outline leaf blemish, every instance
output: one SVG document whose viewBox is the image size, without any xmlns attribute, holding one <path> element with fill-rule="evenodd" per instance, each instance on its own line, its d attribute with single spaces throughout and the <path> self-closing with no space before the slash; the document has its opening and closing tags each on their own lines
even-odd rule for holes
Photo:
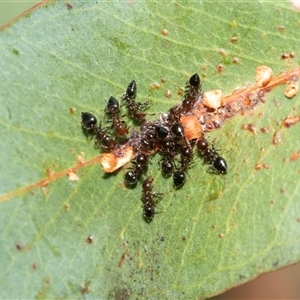
<svg viewBox="0 0 300 300">
<path fill-rule="evenodd" d="M 169 34 L 167 29 L 162 29 L 164 30 L 161 30 L 162 35 L 167 36 Z"/>
<path fill-rule="evenodd" d="M 218 64 L 216 68 L 218 73 L 222 73 L 224 70 L 224 65 L 222 64 Z"/>
<path fill-rule="evenodd" d="M 300 151 L 299 151 L 295 153 L 293 153 L 290 157 L 290 161 L 295 161 L 300 158 Z"/>
<path fill-rule="evenodd" d="M 247 124 L 242 125 L 242 129 L 247 130 L 250 132 L 255 133 L 253 134 L 257 134 L 257 129 L 255 125 L 251 123 Z"/>
<path fill-rule="evenodd" d="M 255 170 L 258 171 L 262 169 L 262 165 L 260 164 L 256 164 L 255 166 Z"/>
<path fill-rule="evenodd" d="M 20 251 L 23 249 L 23 245 L 22 244 L 18 242 L 17 244 L 16 242 L 16 249 Z"/>
<path fill-rule="evenodd" d="M 230 40 L 232 44 L 233 43 L 236 43 L 238 41 L 238 37 L 236 36 L 232 36 Z"/>
<path fill-rule="evenodd" d="M 227 53 L 225 49 L 221 48 L 218 50 L 218 51 L 221 56 L 226 57 L 227 55 Z"/>
<path fill-rule="evenodd" d="M 272 143 L 275 145 L 283 144 L 282 143 L 281 133 L 278 131 L 279 132 L 275 132 L 273 136 Z"/>
<path fill-rule="evenodd" d="M 300 115 L 295 115 L 297 116 L 287 116 L 283 121 L 283 126 L 287 127 L 287 128 L 291 127 L 291 126 L 296 124 L 296 123 L 300 122 Z"/>
<path fill-rule="evenodd" d="M 75 115 L 77 111 L 77 109 L 73 107 L 70 107 L 69 109 L 69 113 L 73 115 Z"/>
<path fill-rule="evenodd" d="M 89 235 L 86 239 L 86 241 L 88 244 L 92 244 L 94 241 L 94 236 L 93 235 Z"/>
<path fill-rule="evenodd" d="M 73 9 L 74 6 L 73 5 L 71 2 L 67 2 L 66 5 L 69 10 Z"/>
<path fill-rule="evenodd" d="M 239 64 L 240 62 L 239 58 L 238 57 L 234 57 L 233 60 L 234 65 L 235 64 Z"/>
</svg>

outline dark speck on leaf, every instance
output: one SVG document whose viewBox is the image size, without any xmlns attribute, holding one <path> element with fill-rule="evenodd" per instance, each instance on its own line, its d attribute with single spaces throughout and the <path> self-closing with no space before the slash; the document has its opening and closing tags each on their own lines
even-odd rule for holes
<svg viewBox="0 0 300 300">
<path fill-rule="evenodd" d="M 87 237 L 86 241 L 88 244 L 92 244 L 94 240 L 94 237 L 91 235 Z"/>
<path fill-rule="evenodd" d="M 22 250 L 23 247 L 21 243 L 17 243 L 16 246 L 17 251 L 18 250 Z"/>
<path fill-rule="evenodd" d="M 241 280 L 247 278 L 243 275 L 239 274 L 239 279 Z"/>
<path fill-rule="evenodd" d="M 19 51 L 17 49 L 13 49 L 13 51 L 12 51 L 15 55 L 19 55 Z"/>
<path fill-rule="evenodd" d="M 73 4 L 71 2 L 67 2 L 66 5 L 68 9 L 73 9 Z"/>
</svg>

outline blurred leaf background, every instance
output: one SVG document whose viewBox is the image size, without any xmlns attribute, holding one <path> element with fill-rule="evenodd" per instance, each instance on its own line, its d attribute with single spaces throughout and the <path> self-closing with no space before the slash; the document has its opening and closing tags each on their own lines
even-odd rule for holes
<svg viewBox="0 0 300 300">
<path fill-rule="evenodd" d="M 0 26 L 1 26 L 8 22 L 12 19 L 16 17 L 26 10 L 39 3 L 41 1 L 28 1 L 22 0 L 14 1 L 10 0 L 8 1 L 0 1 Z"/>
<path fill-rule="evenodd" d="M 214 299 L 224 299 L 253 298 L 300 298 L 300 289 L 298 281 L 300 277 L 300 266 L 296 265 L 276 272 L 263 275 L 259 278 L 240 287 L 232 289 L 232 290 L 217 297 Z M 40 2 L 41 1 L 28 1 L 21 0 L 17 1 L 0 1 L 0 27 L 26 10 Z"/>
</svg>

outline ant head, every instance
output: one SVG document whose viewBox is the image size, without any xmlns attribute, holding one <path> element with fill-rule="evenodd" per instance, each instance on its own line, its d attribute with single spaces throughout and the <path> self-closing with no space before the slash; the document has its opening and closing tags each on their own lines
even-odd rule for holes
<svg viewBox="0 0 300 300">
<path fill-rule="evenodd" d="M 106 110 L 107 113 L 114 114 L 118 112 L 119 112 L 120 108 L 120 106 L 118 100 L 111 96 L 108 101 L 107 103 Z"/>
<path fill-rule="evenodd" d="M 198 90 L 199 89 L 201 85 L 201 81 L 199 75 L 196 73 L 190 77 L 189 82 L 190 86 L 194 88 L 197 92 Z"/>
<path fill-rule="evenodd" d="M 136 97 L 137 86 L 135 80 L 132 80 L 129 84 L 126 90 L 126 92 L 125 97 L 131 99 Z"/>
<path fill-rule="evenodd" d="M 186 179 L 186 176 L 184 172 L 179 170 L 178 169 L 175 173 L 174 171 L 173 178 L 173 183 L 175 188 L 177 189 L 181 188 L 184 184 Z"/>
<path fill-rule="evenodd" d="M 97 124 L 97 118 L 92 114 L 88 112 L 81 112 L 82 126 L 85 130 L 89 131 L 93 131 Z"/>
</svg>

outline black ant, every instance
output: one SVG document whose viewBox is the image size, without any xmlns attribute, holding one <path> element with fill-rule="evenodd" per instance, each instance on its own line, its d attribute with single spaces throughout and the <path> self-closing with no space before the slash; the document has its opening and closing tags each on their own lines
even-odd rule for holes
<svg viewBox="0 0 300 300">
<path fill-rule="evenodd" d="M 154 193 L 152 192 L 153 186 L 153 178 L 151 177 L 147 177 L 143 182 L 143 186 L 142 184 L 143 190 L 142 200 L 143 204 L 143 216 L 146 221 L 146 222 L 150 223 L 153 219 L 155 214 L 155 209 L 156 203 L 155 198 L 160 196 L 163 194 L 161 193 Z"/>
<path fill-rule="evenodd" d="M 95 133 L 95 130 L 97 126 L 97 119 L 92 113 L 86 112 L 81 112 L 82 126 L 85 131 L 90 135 Z"/>
<path fill-rule="evenodd" d="M 215 173 L 220 174 L 226 174 L 228 169 L 226 160 L 218 154 L 218 150 L 215 149 L 214 144 L 210 147 L 208 141 L 203 137 L 197 141 L 197 147 L 200 153 L 204 160 L 207 164 L 211 165 L 211 168 Z"/>
<path fill-rule="evenodd" d="M 102 129 L 101 125 L 97 126 L 97 118 L 92 114 L 88 112 L 82 112 L 81 115 L 82 122 L 82 126 L 89 136 L 90 135 L 95 135 L 95 140 L 96 146 L 100 146 L 106 151 L 110 151 L 114 149 L 116 145 L 116 143 L 113 137 Z"/>
<path fill-rule="evenodd" d="M 167 121 L 170 126 L 175 123 L 180 121 L 180 119 L 182 111 L 182 106 L 180 105 L 176 105 L 169 109 L 167 116 Z"/>
<path fill-rule="evenodd" d="M 178 170 L 174 172 L 173 177 L 173 184 L 176 189 L 178 189 L 182 187 L 184 185 L 186 178 L 185 172 L 181 170 Z"/>
<path fill-rule="evenodd" d="M 173 184 L 176 189 L 180 188 L 184 185 L 186 178 L 186 173 L 191 162 L 193 157 L 193 150 L 190 144 L 186 145 L 181 148 L 181 153 L 180 168 L 174 172 L 173 177 Z"/>
<path fill-rule="evenodd" d="M 187 112 L 191 110 L 194 104 L 198 98 L 199 97 L 199 93 L 201 90 L 201 81 L 199 76 L 196 72 L 195 74 L 191 76 L 187 85 L 186 84 L 186 89 L 184 98 L 182 102 L 182 112 Z"/>
<path fill-rule="evenodd" d="M 135 120 L 139 122 L 143 122 L 145 121 L 146 113 L 145 113 L 141 110 L 144 109 L 148 106 L 148 101 L 144 102 L 146 103 L 135 102 L 137 87 L 135 80 L 134 80 L 129 83 L 129 84 L 124 95 L 122 97 L 123 100 L 126 100 L 126 107 L 128 110 L 131 117 Z"/>
<path fill-rule="evenodd" d="M 155 133 L 158 140 L 162 140 L 166 138 L 168 135 L 169 131 L 167 127 L 161 125 L 157 125 L 155 128 Z"/>
<path fill-rule="evenodd" d="M 125 184 L 128 186 L 133 186 L 136 184 L 144 170 L 147 167 L 148 163 L 148 157 L 147 155 L 143 153 L 139 153 L 135 158 L 135 159 L 132 163 L 135 165 L 133 169 L 132 167 L 132 170 L 126 172 L 125 175 Z"/>
<path fill-rule="evenodd" d="M 184 136 L 184 129 L 181 123 L 179 122 L 174 123 L 171 127 L 171 131 L 174 135 L 175 136 L 178 138 L 183 138 Z"/>
<path fill-rule="evenodd" d="M 142 134 L 141 136 L 140 147 L 142 151 L 146 152 L 150 152 L 154 150 L 157 142 L 157 139 L 155 131 L 155 125 L 154 127 L 151 123 L 145 122 L 141 127 Z"/>
<path fill-rule="evenodd" d="M 161 167 L 163 175 L 166 177 L 168 177 L 172 175 L 174 171 L 174 164 L 173 162 L 176 155 L 177 154 L 176 149 L 176 145 L 175 141 L 172 138 L 168 139 L 170 138 L 161 141 L 159 146 L 159 150 L 162 154 L 164 157 L 161 163 Z"/>
<path fill-rule="evenodd" d="M 192 108 L 199 96 L 201 89 L 201 81 L 199 75 L 196 73 L 190 77 L 189 81 L 186 86 L 186 89 L 184 98 L 181 105 L 176 105 L 169 109 L 167 119 L 168 123 L 172 126 L 172 124 L 177 123 L 180 121 L 180 117 L 185 113 L 189 112 Z"/>
<path fill-rule="evenodd" d="M 106 109 L 106 113 L 111 114 L 112 118 L 113 127 L 115 131 L 116 135 L 120 136 L 124 136 L 128 134 L 128 129 L 127 125 L 125 121 L 121 121 L 119 115 L 120 110 L 120 106 L 118 100 L 113 97 L 110 97 L 107 103 Z"/>
</svg>

